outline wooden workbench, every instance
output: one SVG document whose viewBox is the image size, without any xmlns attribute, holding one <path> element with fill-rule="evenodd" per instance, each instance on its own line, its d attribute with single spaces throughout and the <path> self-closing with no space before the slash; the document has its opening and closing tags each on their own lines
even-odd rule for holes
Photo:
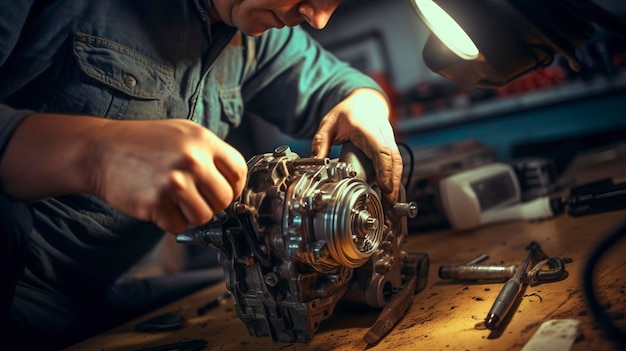
<svg viewBox="0 0 626 351">
<path fill-rule="evenodd" d="M 114 329 L 73 346 L 67 350 L 136 350 L 147 347 L 200 338 L 209 342 L 206 349 L 230 351 L 246 349 L 261 350 L 450 350 L 520 350 L 536 332 L 542 322 L 557 319 L 575 319 L 580 321 L 577 337 L 571 350 L 617 350 L 615 344 L 604 336 L 603 332 L 596 324 L 589 310 L 582 287 L 582 272 L 592 248 L 619 224 L 626 220 L 626 209 L 576 218 L 566 214 L 540 222 L 514 222 L 490 225 L 476 230 L 461 233 L 447 230 L 410 234 L 405 249 L 412 252 L 426 252 L 431 260 L 429 280 L 426 289 L 416 295 L 406 315 L 394 329 L 377 344 L 368 346 L 362 338 L 377 317 L 377 310 L 338 307 L 330 318 L 324 321 L 312 341 L 306 344 L 274 342 L 268 337 L 251 337 L 245 326 L 237 317 L 231 300 L 201 316 L 196 315 L 197 309 L 226 291 L 224 284 L 218 284 Z M 463 283 L 441 280 L 438 276 L 438 268 L 443 265 L 457 265 L 468 261 L 485 252 L 490 256 L 484 263 L 519 264 L 526 252 L 525 247 L 534 239 L 548 255 L 567 258 L 568 277 L 562 281 L 526 287 L 509 317 L 497 331 L 491 331 L 480 327 L 503 283 Z M 624 329 L 626 325 L 623 315 L 626 310 L 626 239 L 619 242 L 601 261 L 595 276 L 597 290 L 605 306 L 616 318 L 615 323 Z M 165 312 L 178 312 L 185 316 L 187 324 L 180 330 L 158 333 L 140 333 L 132 330 L 138 322 Z M 620 162 L 620 168 L 623 173 L 626 163 Z"/>
</svg>

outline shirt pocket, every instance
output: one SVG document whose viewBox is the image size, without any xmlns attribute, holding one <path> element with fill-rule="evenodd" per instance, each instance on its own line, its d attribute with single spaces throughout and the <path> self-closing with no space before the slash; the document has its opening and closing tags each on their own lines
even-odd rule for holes
<svg viewBox="0 0 626 351">
<path fill-rule="evenodd" d="M 174 86 L 174 70 L 170 67 L 159 63 L 147 57 L 132 49 L 112 41 L 84 34 L 79 32 L 74 41 L 73 52 L 81 71 L 102 86 L 99 96 L 89 96 L 88 99 L 104 99 L 108 102 L 93 102 L 101 108 L 101 115 L 111 118 L 122 119 L 160 119 L 165 117 L 165 98 L 171 94 Z"/>
<path fill-rule="evenodd" d="M 244 111 L 244 105 L 240 87 L 232 87 L 234 88 L 220 89 L 219 92 L 219 97 L 221 106 L 222 114 L 222 120 L 228 123 L 232 127 L 238 127 L 241 123 L 242 118 Z"/>
</svg>

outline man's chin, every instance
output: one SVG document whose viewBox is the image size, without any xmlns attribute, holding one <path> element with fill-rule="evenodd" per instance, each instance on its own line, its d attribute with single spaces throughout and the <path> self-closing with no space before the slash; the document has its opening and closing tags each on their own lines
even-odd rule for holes
<svg viewBox="0 0 626 351">
<path fill-rule="evenodd" d="M 255 28 L 250 28 L 240 29 L 242 32 L 248 36 L 254 37 L 258 37 L 262 35 L 264 33 L 272 27 L 257 27 Z"/>
<path fill-rule="evenodd" d="M 261 22 L 261 21 L 254 23 L 242 23 L 241 25 L 237 26 L 241 32 L 249 36 L 256 37 L 260 36 L 264 33 L 271 29 L 275 28 L 279 29 L 285 27 L 285 24 L 277 20 L 275 24 L 274 21 L 269 21 Z"/>
<path fill-rule="evenodd" d="M 261 35 L 270 28 L 267 27 L 260 27 L 258 26 L 254 28 L 239 26 L 235 24 L 223 22 L 226 23 L 228 26 L 237 28 L 239 31 L 248 36 L 255 37 L 261 36 Z"/>
<path fill-rule="evenodd" d="M 244 34 L 248 35 L 246 36 L 254 37 L 258 37 L 262 35 L 265 31 L 260 31 L 262 32 L 244 32 Z"/>
</svg>

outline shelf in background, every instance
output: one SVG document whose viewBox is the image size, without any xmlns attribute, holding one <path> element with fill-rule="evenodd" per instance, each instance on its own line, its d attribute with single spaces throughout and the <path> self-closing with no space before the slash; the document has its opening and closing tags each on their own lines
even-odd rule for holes
<svg viewBox="0 0 626 351">
<path fill-rule="evenodd" d="M 626 90 L 626 72 L 621 71 L 619 75 L 611 78 L 599 76 L 592 80 L 568 82 L 566 85 L 553 87 L 549 89 L 506 98 L 489 100 L 465 107 L 457 107 L 436 112 L 431 112 L 422 116 L 414 117 L 408 116 L 402 117 L 395 122 L 395 128 L 405 134 L 413 133 L 444 128 L 450 126 L 508 114 L 555 104 L 586 98 L 590 98 L 601 95 Z"/>
</svg>

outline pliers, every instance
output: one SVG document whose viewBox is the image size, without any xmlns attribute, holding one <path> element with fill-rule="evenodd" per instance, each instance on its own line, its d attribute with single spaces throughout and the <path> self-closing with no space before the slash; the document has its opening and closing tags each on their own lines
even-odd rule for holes
<svg viewBox="0 0 626 351">
<path fill-rule="evenodd" d="M 526 273 L 526 276 L 530 285 L 536 285 L 541 283 L 557 281 L 561 280 L 567 277 L 567 272 L 565 269 L 565 265 L 562 259 L 558 257 L 549 257 L 544 253 L 536 242 L 533 242 L 526 248 L 533 251 L 533 262 L 536 262 L 533 268 Z M 547 265 L 550 269 L 544 269 L 542 268 Z"/>
</svg>

